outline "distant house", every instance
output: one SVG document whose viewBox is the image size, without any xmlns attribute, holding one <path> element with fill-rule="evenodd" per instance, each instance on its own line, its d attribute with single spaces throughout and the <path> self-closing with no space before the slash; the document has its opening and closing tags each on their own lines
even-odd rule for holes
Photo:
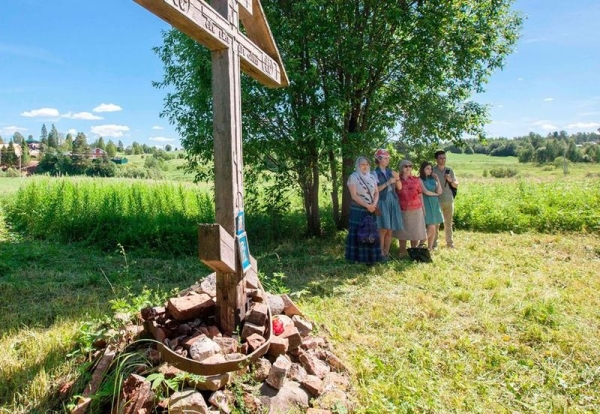
<svg viewBox="0 0 600 414">
<path fill-rule="evenodd" d="M 103 157 L 106 153 L 105 151 L 100 148 L 97 147 L 93 149 L 91 153 L 91 159 L 99 159 Z"/>
<path fill-rule="evenodd" d="M 38 155 L 41 148 L 41 142 L 33 139 L 27 139 L 27 141 L 26 142 L 31 154 L 31 151 L 38 151 Z"/>
</svg>

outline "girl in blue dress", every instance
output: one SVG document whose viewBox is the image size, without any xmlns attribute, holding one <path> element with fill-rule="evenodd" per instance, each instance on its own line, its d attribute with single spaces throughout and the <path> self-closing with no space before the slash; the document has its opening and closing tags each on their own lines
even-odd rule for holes
<svg viewBox="0 0 600 414">
<path fill-rule="evenodd" d="M 443 223 L 443 218 L 438 197 L 442 192 L 443 190 L 438 177 L 432 173 L 433 169 L 432 163 L 425 161 L 420 165 L 420 177 L 422 182 L 423 192 L 423 201 L 425 212 L 425 220 L 428 244 L 429 251 L 433 249 L 433 244 L 435 240 L 436 228 L 438 224 Z"/>
<path fill-rule="evenodd" d="M 377 218 L 377 223 L 379 231 L 382 256 L 382 261 L 388 261 L 393 231 L 401 230 L 403 227 L 402 218 L 397 195 L 395 190 L 400 190 L 402 187 L 398 172 L 394 171 L 388 167 L 390 160 L 390 154 L 384 149 L 379 149 L 375 154 L 375 162 L 378 166 L 372 173 L 375 177 L 378 186 L 379 196 L 378 207 L 381 213 Z"/>
</svg>

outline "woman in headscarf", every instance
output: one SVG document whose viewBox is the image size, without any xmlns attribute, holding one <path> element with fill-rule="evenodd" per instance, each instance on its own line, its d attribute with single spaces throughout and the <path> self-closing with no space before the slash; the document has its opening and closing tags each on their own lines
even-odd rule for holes
<svg viewBox="0 0 600 414">
<path fill-rule="evenodd" d="M 403 160 L 399 165 L 400 175 L 400 179 L 402 186 L 401 190 L 397 192 L 400 202 L 404 229 L 394 232 L 394 236 L 398 238 L 400 242 L 400 257 L 407 257 L 406 245 L 409 240 L 413 248 L 418 246 L 421 240 L 425 241 L 427 237 L 425 231 L 424 210 L 421 180 L 417 177 L 412 175 L 413 164 L 408 160 Z"/>
<path fill-rule="evenodd" d="M 429 250 L 433 250 L 433 244 L 435 240 L 437 225 L 444 223 L 439 201 L 439 196 L 442 192 L 442 187 L 438 177 L 432 173 L 433 166 L 431 162 L 425 161 L 420 165 L 419 175 L 421 179 L 423 188 L 423 201 L 425 209 L 425 220 L 428 245 Z"/>
<path fill-rule="evenodd" d="M 381 213 L 377 218 L 377 224 L 379 231 L 382 256 L 382 261 L 388 261 L 392 237 L 392 232 L 403 228 L 402 222 L 402 218 L 396 190 L 401 190 L 402 186 L 400 181 L 399 174 L 388 167 L 390 162 L 390 154 L 384 149 L 378 149 L 375 155 L 375 163 L 378 165 L 372 173 L 376 178 L 378 186 L 379 196 L 378 206 Z"/>
<path fill-rule="evenodd" d="M 363 156 L 359 156 L 355 162 L 355 172 L 350 175 L 347 184 L 352 200 L 350 207 L 349 226 L 345 254 L 346 259 L 353 262 L 358 262 L 368 264 L 373 264 L 381 260 L 381 249 L 379 241 L 372 243 L 360 243 L 358 236 L 358 228 L 364 217 L 375 212 L 379 198 L 379 194 L 376 181 L 374 177 L 370 172 L 370 167 L 368 159 Z"/>
</svg>

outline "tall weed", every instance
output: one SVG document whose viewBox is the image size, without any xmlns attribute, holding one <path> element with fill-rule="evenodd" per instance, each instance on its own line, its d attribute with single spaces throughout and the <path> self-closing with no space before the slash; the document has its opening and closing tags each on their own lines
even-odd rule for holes
<svg viewBox="0 0 600 414">
<path fill-rule="evenodd" d="M 172 252 L 192 253 L 197 247 L 197 224 L 214 222 L 214 210 L 212 197 L 205 192 L 187 186 L 163 182 L 88 180 L 72 180 L 67 178 L 35 180 L 21 188 L 6 209 L 6 219 L 15 229 L 36 238 L 64 242 L 82 241 L 110 249 L 114 248 L 119 244 L 126 247 L 168 248 Z"/>
<path fill-rule="evenodd" d="M 499 182 L 480 184 L 467 184 L 460 192 L 456 200 L 455 224 L 457 228 L 489 232 L 512 231 L 518 233 L 533 231 L 545 233 L 553 233 L 564 231 L 600 232 L 600 183 L 596 180 L 582 180 L 577 182 L 558 180 L 547 182 L 537 182 L 533 180 L 504 180 Z"/>
</svg>

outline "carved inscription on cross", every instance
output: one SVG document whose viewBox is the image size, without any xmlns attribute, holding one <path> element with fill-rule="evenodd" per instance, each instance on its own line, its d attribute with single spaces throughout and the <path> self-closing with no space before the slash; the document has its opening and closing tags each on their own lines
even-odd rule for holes
<svg viewBox="0 0 600 414">
<path fill-rule="evenodd" d="M 220 260 L 202 260 L 217 271 L 217 318 L 222 331 L 230 336 L 244 317 L 246 299 L 244 277 L 233 243 L 236 232 L 236 218 L 243 209 L 243 177 L 241 123 L 241 92 L 240 69 L 267 87 L 281 87 L 289 85 L 287 76 L 259 0 L 212 0 L 210 5 L 202 0 L 133 0 L 212 51 L 213 140 L 214 146 L 216 219 L 219 226 L 205 232 L 215 235 L 212 248 Z M 247 37 L 239 29 L 240 19 L 246 30 Z"/>
</svg>

